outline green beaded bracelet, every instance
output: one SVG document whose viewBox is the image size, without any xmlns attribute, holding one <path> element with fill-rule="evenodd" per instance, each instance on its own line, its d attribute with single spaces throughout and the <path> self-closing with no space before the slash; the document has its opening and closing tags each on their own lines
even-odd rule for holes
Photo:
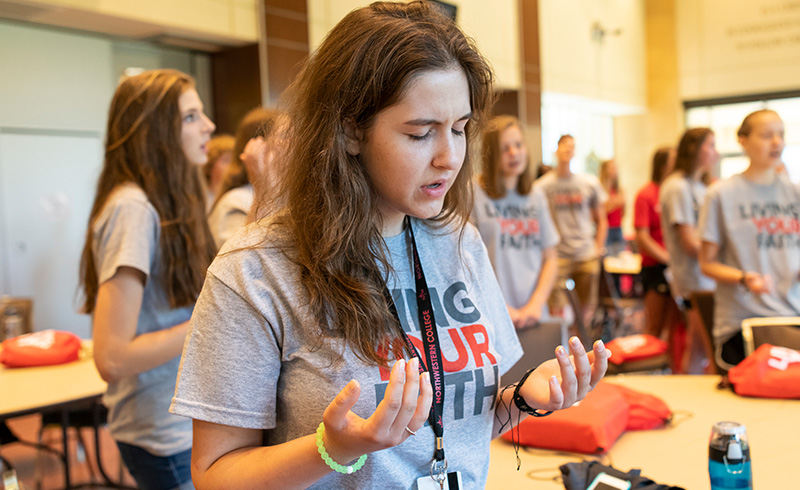
<svg viewBox="0 0 800 490">
<path fill-rule="evenodd" d="M 323 461 L 332 469 L 343 474 L 352 474 L 362 468 L 366 461 L 368 455 L 366 453 L 360 457 L 355 464 L 348 466 L 342 465 L 336 462 L 330 457 L 325 448 L 323 443 L 324 423 L 320 423 L 316 432 L 316 445 Z"/>
</svg>

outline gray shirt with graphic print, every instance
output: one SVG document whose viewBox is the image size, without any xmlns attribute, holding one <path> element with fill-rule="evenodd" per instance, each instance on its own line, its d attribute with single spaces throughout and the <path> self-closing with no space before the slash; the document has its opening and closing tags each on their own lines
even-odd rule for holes
<svg viewBox="0 0 800 490">
<path fill-rule="evenodd" d="M 558 177 L 556 169 L 547 173 L 536 182 L 535 186 L 541 188 L 547 198 L 551 214 L 561 239 L 557 248 L 559 257 L 578 261 L 594 259 L 598 253 L 595 242 L 596 228 L 593 213 L 593 209 L 604 204 L 607 200 L 607 195 L 597 178 L 589 175 L 571 174 L 566 177 Z"/>
<path fill-rule="evenodd" d="M 263 222 L 249 225 L 228 241 L 212 264 L 192 318 L 191 327 L 185 346 L 177 389 L 171 409 L 175 414 L 232 426 L 265 430 L 265 444 L 275 445 L 314 433 L 327 406 L 350 380 L 357 379 L 362 390 L 353 411 L 364 419 L 373 414 L 388 385 L 389 370 L 359 360 L 352 350 L 335 337 L 319 338 L 319 319 L 307 308 L 308 298 L 299 279 L 299 269 L 274 243 L 275 231 L 265 231 Z M 451 229 L 436 230 L 412 219 L 420 259 L 431 295 L 433 310 L 444 361 L 445 380 L 444 413 L 444 446 L 451 471 L 461 471 L 465 488 L 484 488 L 487 476 L 490 438 L 495 415 L 494 406 L 501 375 L 517 361 L 522 352 L 482 242 L 473 226 L 466 227 L 459 249 L 459 232 Z M 310 487 L 315 489 L 416 488 L 416 479 L 428 476 L 435 443 L 432 430 L 427 425 L 399 446 L 370 454 L 363 468 L 353 475 L 329 474 Z M 422 353 L 417 305 L 407 233 L 385 239 L 395 273 L 388 276 L 387 285 L 396 305 L 403 329 Z"/>
<path fill-rule="evenodd" d="M 714 337 L 719 342 L 723 342 L 740 330 L 742 320 L 752 317 L 783 316 L 800 316 L 800 191 L 786 179 L 778 178 L 770 185 L 756 184 L 740 174 L 711 186 L 699 220 L 703 240 L 719 245 L 718 259 L 721 263 L 738 269 L 769 275 L 772 290 L 768 293 L 758 294 L 750 293 L 743 285 L 719 282 L 715 294 L 715 314 Z"/>
<path fill-rule="evenodd" d="M 536 288 L 541 270 L 544 250 L 559 244 L 560 237 L 551 216 L 547 201 L 542 191 L 535 185 L 527 195 L 521 195 L 515 191 L 509 191 L 501 198 L 492 200 L 480 186 L 475 186 L 475 201 L 472 214 L 472 218 L 486 246 L 502 292 L 507 304 L 515 308 L 520 308 L 527 304 Z"/>
</svg>

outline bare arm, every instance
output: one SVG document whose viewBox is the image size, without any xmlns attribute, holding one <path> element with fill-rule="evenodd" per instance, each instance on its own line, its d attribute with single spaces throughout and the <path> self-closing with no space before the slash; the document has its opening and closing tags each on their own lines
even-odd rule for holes
<svg viewBox="0 0 800 490">
<path fill-rule="evenodd" d="M 557 255 L 555 246 L 543 249 L 542 262 L 542 267 L 538 279 L 537 285 L 527 304 L 515 312 L 516 316 L 512 313 L 512 318 L 517 328 L 524 328 L 533 326 L 539 321 L 542 315 L 542 310 L 545 303 L 549 298 L 556 280 L 558 269 Z M 513 309 L 509 307 L 510 312 Z"/>
<path fill-rule="evenodd" d="M 571 355 L 568 355 L 562 346 L 556 347 L 556 358 L 546 361 L 536 368 L 519 390 L 527 405 L 540 410 L 557 410 L 569 407 L 581 400 L 599 383 L 607 369 L 607 361 L 611 354 L 600 341 L 595 342 L 592 352 L 587 354 L 577 337 L 571 337 L 569 344 Z M 498 396 L 496 409 L 500 411 L 495 419 L 492 435 L 496 438 L 500 433 L 501 427 L 509 415 L 515 425 L 520 414 L 520 421 L 527 415 L 520 412 L 513 402 L 513 388 L 502 391 Z M 504 406 L 508 408 L 510 413 L 506 413 Z M 509 429 L 511 424 L 504 428 Z"/>
<path fill-rule="evenodd" d="M 94 361 L 101 376 L 105 381 L 110 382 L 146 371 L 163 364 L 181 353 L 188 326 L 187 322 L 163 330 L 136 336 L 136 330 L 144 292 L 145 274 L 137 269 L 129 267 L 120 267 L 112 278 L 100 285 L 93 320 Z"/>
<path fill-rule="evenodd" d="M 718 261 L 719 246 L 715 243 L 703 241 L 701 250 L 698 260 L 703 274 L 720 282 L 732 283 L 741 283 L 747 287 L 752 293 L 768 293 L 770 290 L 768 278 L 758 273 L 745 271 L 723 264 Z"/>
<path fill-rule="evenodd" d="M 686 254 L 694 258 L 698 258 L 700 253 L 701 241 L 697 234 L 694 226 L 686 224 L 675 224 L 679 236 L 679 240 L 681 247 Z"/>
<path fill-rule="evenodd" d="M 592 209 L 592 217 L 596 225 L 595 247 L 599 255 L 603 255 L 602 251 L 605 249 L 608 229 L 608 222 L 606 214 L 604 211 L 603 206 L 599 204 Z"/>
<path fill-rule="evenodd" d="M 635 240 L 638 247 L 646 254 L 654 258 L 661 264 L 669 264 L 669 254 L 667 250 L 653 239 L 647 228 L 636 228 Z"/>
<path fill-rule="evenodd" d="M 192 470 L 193 482 L 198 490 L 223 488 L 229 490 L 260 488 L 306 488 L 332 471 L 322 460 L 317 450 L 314 433 L 276 446 L 261 447 L 261 430 L 237 428 L 195 420 L 192 454 Z M 325 426 L 323 443 L 331 458 L 341 464 L 348 464 L 362 455 L 399 445 L 409 437 L 406 426 L 415 431 L 423 427 L 430 411 L 432 396 L 430 378 L 427 372 L 420 377 L 418 360 L 414 358 L 410 362 L 397 361 L 392 369 L 385 396 L 372 416 L 365 420 L 351 412 L 360 394 L 360 386 L 354 379 L 334 399 L 322 415 Z"/>
</svg>

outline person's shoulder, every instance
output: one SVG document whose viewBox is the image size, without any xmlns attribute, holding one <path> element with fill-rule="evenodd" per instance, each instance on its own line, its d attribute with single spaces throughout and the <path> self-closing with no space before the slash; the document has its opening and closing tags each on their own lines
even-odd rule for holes
<svg viewBox="0 0 800 490">
<path fill-rule="evenodd" d="M 653 198 L 659 191 L 659 187 L 652 181 L 647 183 L 640 188 L 638 190 L 636 194 L 636 199 L 646 199 Z"/>
<path fill-rule="evenodd" d="M 676 192 L 681 192 L 684 190 L 688 190 L 687 179 L 681 175 L 676 173 L 672 173 L 665 179 L 661 186 L 660 192 L 662 196 L 668 194 Z"/>
<path fill-rule="evenodd" d="M 254 196 L 254 190 L 250 184 L 246 184 L 229 190 L 221 196 L 217 205 L 222 208 L 231 208 L 244 209 L 246 213 L 252 204 Z"/>
<path fill-rule="evenodd" d="M 274 267 L 281 269 L 290 267 L 287 252 L 289 241 L 283 237 L 285 233 L 272 219 L 266 218 L 259 221 L 251 223 L 241 228 L 229 239 L 225 243 L 218 253 L 209 270 L 217 276 L 226 276 L 233 270 L 256 271 Z"/>
<path fill-rule="evenodd" d="M 528 197 L 532 200 L 546 200 L 546 196 L 543 189 L 538 184 L 538 180 L 532 187 Z"/>
<path fill-rule="evenodd" d="M 115 187 L 108 196 L 107 203 L 122 203 L 127 204 L 129 203 L 136 204 L 150 208 L 153 207 L 144 191 L 137 184 L 130 182 L 126 182 Z"/>
<path fill-rule="evenodd" d="M 706 195 L 712 198 L 715 198 L 720 195 L 724 195 L 733 193 L 736 194 L 743 192 L 745 187 L 747 187 L 747 183 L 744 177 L 740 174 L 737 174 L 725 179 L 719 179 L 711 183 L 706 190 Z"/>
<path fill-rule="evenodd" d="M 129 182 L 118 185 L 114 188 L 108 196 L 104 204 L 97 221 L 104 221 L 112 216 L 121 214 L 132 215 L 138 214 L 151 216 L 158 221 L 158 213 L 143 190 L 138 185 Z"/>
<path fill-rule="evenodd" d="M 603 187 L 598 177 L 592 174 L 576 174 L 572 173 L 574 180 L 578 182 L 587 184 L 593 187 Z"/>
<path fill-rule="evenodd" d="M 555 175 L 555 171 L 551 170 L 540 177 L 535 181 L 534 186 L 546 187 L 552 185 L 556 180 Z"/>
</svg>

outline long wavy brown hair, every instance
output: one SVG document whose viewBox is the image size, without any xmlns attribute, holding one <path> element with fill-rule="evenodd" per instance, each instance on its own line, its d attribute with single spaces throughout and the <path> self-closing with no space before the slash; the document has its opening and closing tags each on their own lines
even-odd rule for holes
<svg viewBox="0 0 800 490">
<path fill-rule="evenodd" d="M 677 149 L 675 165 L 673 171 L 682 171 L 686 177 L 692 177 L 699 164 L 698 157 L 701 146 L 709 135 L 714 134 L 711 129 L 703 127 L 689 129 L 683 134 L 679 142 Z"/>
<path fill-rule="evenodd" d="M 125 79 L 118 86 L 111 103 L 106 134 L 105 157 L 90 215 L 80 267 L 81 286 L 85 296 L 82 310 L 90 314 L 95 307 L 99 284 L 92 244 L 94 223 L 114 189 L 127 182 L 140 186 L 160 217 L 160 233 L 159 254 L 162 266 L 161 277 L 153 278 L 162 284 L 171 307 L 191 305 L 195 302 L 204 281 L 206 269 L 215 255 L 216 249 L 206 221 L 204 199 L 198 171 L 184 155 L 181 144 L 182 121 L 178 100 L 183 91 L 194 88 L 194 81 L 190 76 L 175 70 L 164 69 L 150 71 Z"/>
<path fill-rule="evenodd" d="M 214 206 L 227 191 L 248 184 L 254 176 L 249 176 L 246 167 L 240 158 L 245 147 L 250 140 L 259 136 L 266 138 L 270 137 L 282 112 L 276 110 L 258 107 L 247 113 L 237 127 L 232 159 L 219 190 Z"/>
<path fill-rule="evenodd" d="M 500 145 L 500 137 L 503 131 L 511 127 L 517 127 L 522 134 L 522 126 L 516 117 L 509 115 L 500 115 L 493 118 L 489 123 L 483 137 L 483 151 L 482 168 L 479 178 L 479 183 L 488 196 L 493 199 L 498 199 L 505 196 L 506 190 L 503 179 L 502 158 L 502 149 Z M 534 173 L 530 164 L 530 155 L 528 154 L 525 163 L 526 167 L 517 180 L 516 191 L 521 195 L 527 195 L 531 190 L 534 180 Z"/>
<path fill-rule="evenodd" d="M 308 293 L 311 310 L 319 317 L 322 336 L 329 329 L 344 339 L 361 360 L 384 364 L 388 357 L 377 352 L 387 341 L 402 335 L 383 295 L 385 271 L 392 271 L 387 259 L 380 214 L 376 205 L 377 197 L 360 156 L 349 155 L 346 147 L 345 124 L 351 125 L 365 134 L 381 111 L 398 102 L 414 78 L 427 71 L 461 69 L 468 79 L 472 117 L 466 128 L 468 142 L 465 163 L 446 196 L 441 214 L 426 222 L 436 228 L 452 223 L 463 229 L 472 206 L 471 180 L 473 171 L 471 157 L 475 152 L 475 143 L 493 102 L 491 69 L 474 46 L 448 17 L 424 0 L 405 3 L 377 2 L 348 14 L 328 35 L 318 49 L 309 59 L 288 91 L 289 126 L 283 174 L 278 192 L 274 198 L 284 205 L 273 221 L 282 232 L 270 235 L 287 238 L 285 245 L 300 268 L 300 279 Z"/>
</svg>

